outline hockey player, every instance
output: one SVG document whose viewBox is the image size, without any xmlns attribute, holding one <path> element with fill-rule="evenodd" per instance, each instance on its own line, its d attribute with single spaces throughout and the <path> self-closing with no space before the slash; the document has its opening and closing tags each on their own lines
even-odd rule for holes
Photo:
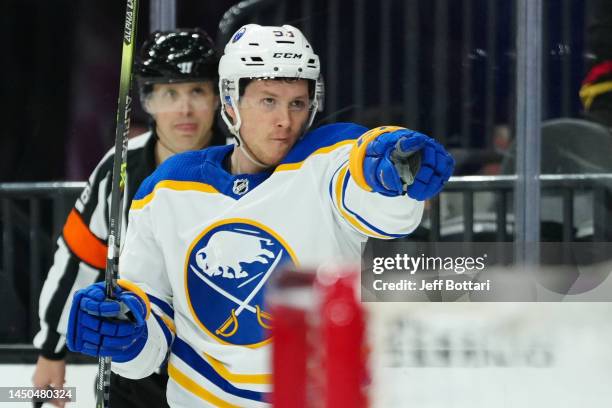
<svg viewBox="0 0 612 408">
<path fill-rule="evenodd" d="M 226 47 L 219 66 L 222 117 L 237 140 L 237 146 L 215 147 L 172 157 L 143 182 L 131 206 L 129 228 L 120 261 L 122 279 L 115 290 L 117 301 L 106 301 L 102 282 L 76 293 L 70 313 L 67 341 L 70 349 L 94 356 L 112 355 L 114 371 L 129 378 L 143 378 L 167 362 L 169 377 L 167 395 L 170 406 L 259 407 L 270 401 L 270 338 L 268 330 L 272 319 L 263 303 L 266 283 L 281 266 L 316 265 L 331 259 L 359 260 L 361 243 L 369 237 L 390 238 L 405 236 L 417 227 L 422 215 L 423 201 L 436 195 L 450 176 L 455 163 L 441 145 L 427 136 L 399 127 L 385 126 L 369 130 L 356 124 L 338 123 L 306 132 L 313 120 L 321 90 L 318 85 L 319 59 L 301 32 L 292 26 L 266 27 L 250 24 L 237 31 Z M 130 311 L 119 320 L 121 306 Z"/>
<path fill-rule="evenodd" d="M 219 132 L 213 130 L 218 99 L 217 90 L 217 75 L 218 57 L 211 39 L 205 32 L 196 29 L 156 32 L 143 46 L 135 65 L 135 75 L 138 81 L 141 102 L 151 118 L 151 131 L 130 140 L 128 147 L 127 183 L 124 194 L 125 213 L 139 185 L 161 163 L 173 154 L 201 148 L 224 141 Z M 59 238 L 54 263 L 49 272 L 41 293 L 39 310 L 41 331 L 34 338 L 34 345 L 41 351 L 33 378 L 34 385 L 60 387 L 64 384 L 65 364 L 65 331 L 72 294 L 77 290 L 103 278 L 107 251 L 106 246 L 113 159 L 114 150 L 110 150 L 95 169 L 70 214 Z M 166 406 L 165 391 L 166 376 L 153 375 L 137 382 L 112 375 L 113 390 L 111 401 L 113 407 L 145 407 Z M 133 399 L 133 394 L 139 394 L 139 399 Z"/>
</svg>

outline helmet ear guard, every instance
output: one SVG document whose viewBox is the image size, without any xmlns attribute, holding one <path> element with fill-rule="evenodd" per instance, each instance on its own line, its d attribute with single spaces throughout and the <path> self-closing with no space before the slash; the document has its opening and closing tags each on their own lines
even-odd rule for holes
<svg viewBox="0 0 612 408">
<path fill-rule="evenodd" d="M 227 79 L 220 79 L 220 91 L 221 107 L 220 112 L 223 120 L 232 134 L 239 137 L 237 137 L 239 145 L 242 141 L 239 135 L 239 131 L 241 124 L 241 118 L 237 107 L 237 103 L 239 96 L 238 84 L 235 81 Z M 231 107 L 235 115 L 235 119 L 232 119 L 227 112 L 227 107 Z"/>
<path fill-rule="evenodd" d="M 322 74 L 319 74 L 319 76 L 315 85 L 315 93 L 314 97 L 317 101 L 317 111 L 321 113 L 324 109 L 325 82 Z"/>
</svg>

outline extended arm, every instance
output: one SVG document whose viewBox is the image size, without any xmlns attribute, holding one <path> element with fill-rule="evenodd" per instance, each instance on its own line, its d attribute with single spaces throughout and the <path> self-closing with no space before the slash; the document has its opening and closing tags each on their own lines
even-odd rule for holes
<svg viewBox="0 0 612 408">
<path fill-rule="evenodd" d="M 329 192 L 336 214 L 353 229 L 363 235 L 374 238 L 387 239 L 403 237 L 413 231 L 421 220 L 423 208 L 423 201 L 435 196 L 441 189 L 452 173 L 454 161 L 441 145 L 425 135 L 402 128 L 387 126 L 373 129 L 363 134 L 352 148 L 348 160 L 340 158 L 330 182 Z"/>
</svg>

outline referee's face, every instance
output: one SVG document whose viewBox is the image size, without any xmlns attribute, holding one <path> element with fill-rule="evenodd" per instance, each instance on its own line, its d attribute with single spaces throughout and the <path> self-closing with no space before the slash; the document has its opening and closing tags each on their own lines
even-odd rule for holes
<svg viewBox="0 0 612 408">
<path fill-rule="evenodd" d="M 196 82 L 169 84 L 155 84 L 152 93 L 147 100 L 146 105 L 147 110 L 155 119 L 157 133 L 162 145 L 173 153 L 178 153 L 191 150 L 201 149 L 209 145 L 212 135 L 212 128 L 219 97 L 215 94 L 212 82 Z"/>
</svg>

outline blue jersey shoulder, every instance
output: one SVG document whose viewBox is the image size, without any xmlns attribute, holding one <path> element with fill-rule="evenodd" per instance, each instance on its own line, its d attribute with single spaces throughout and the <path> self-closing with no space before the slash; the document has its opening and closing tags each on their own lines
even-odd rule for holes
<svg viewBox="0 0 612 408">
<path fill-rule="evenodd" d="M 292 149 L 282 162 L 282 164 L 301 162 L 317 150 L 322 148 L 327 147 L 346 140 L 352 140 L 356 139 L 370 129 L 363 126 L 352 123 L 334 123 L 336 124 L 325 125 L 311 131 L 306 134 Z"/>
<path fill-rule="evenodd" d="M 186 152 L 174 155 L 166 160 L 148 177 L 143 182 L 140 186 L 134 198 L 136 200 L 141 199 L 151 193 L 157 184 L 163 181 L 169 180 L 174 181 L 188 181 L 206 183 L 206 178 L 202 170 L 202 166 L 208 162 L 218 162 L 220 157 L 224 157 L 233 146 L 214 146 L 202 150 Z"/>
</svg>

